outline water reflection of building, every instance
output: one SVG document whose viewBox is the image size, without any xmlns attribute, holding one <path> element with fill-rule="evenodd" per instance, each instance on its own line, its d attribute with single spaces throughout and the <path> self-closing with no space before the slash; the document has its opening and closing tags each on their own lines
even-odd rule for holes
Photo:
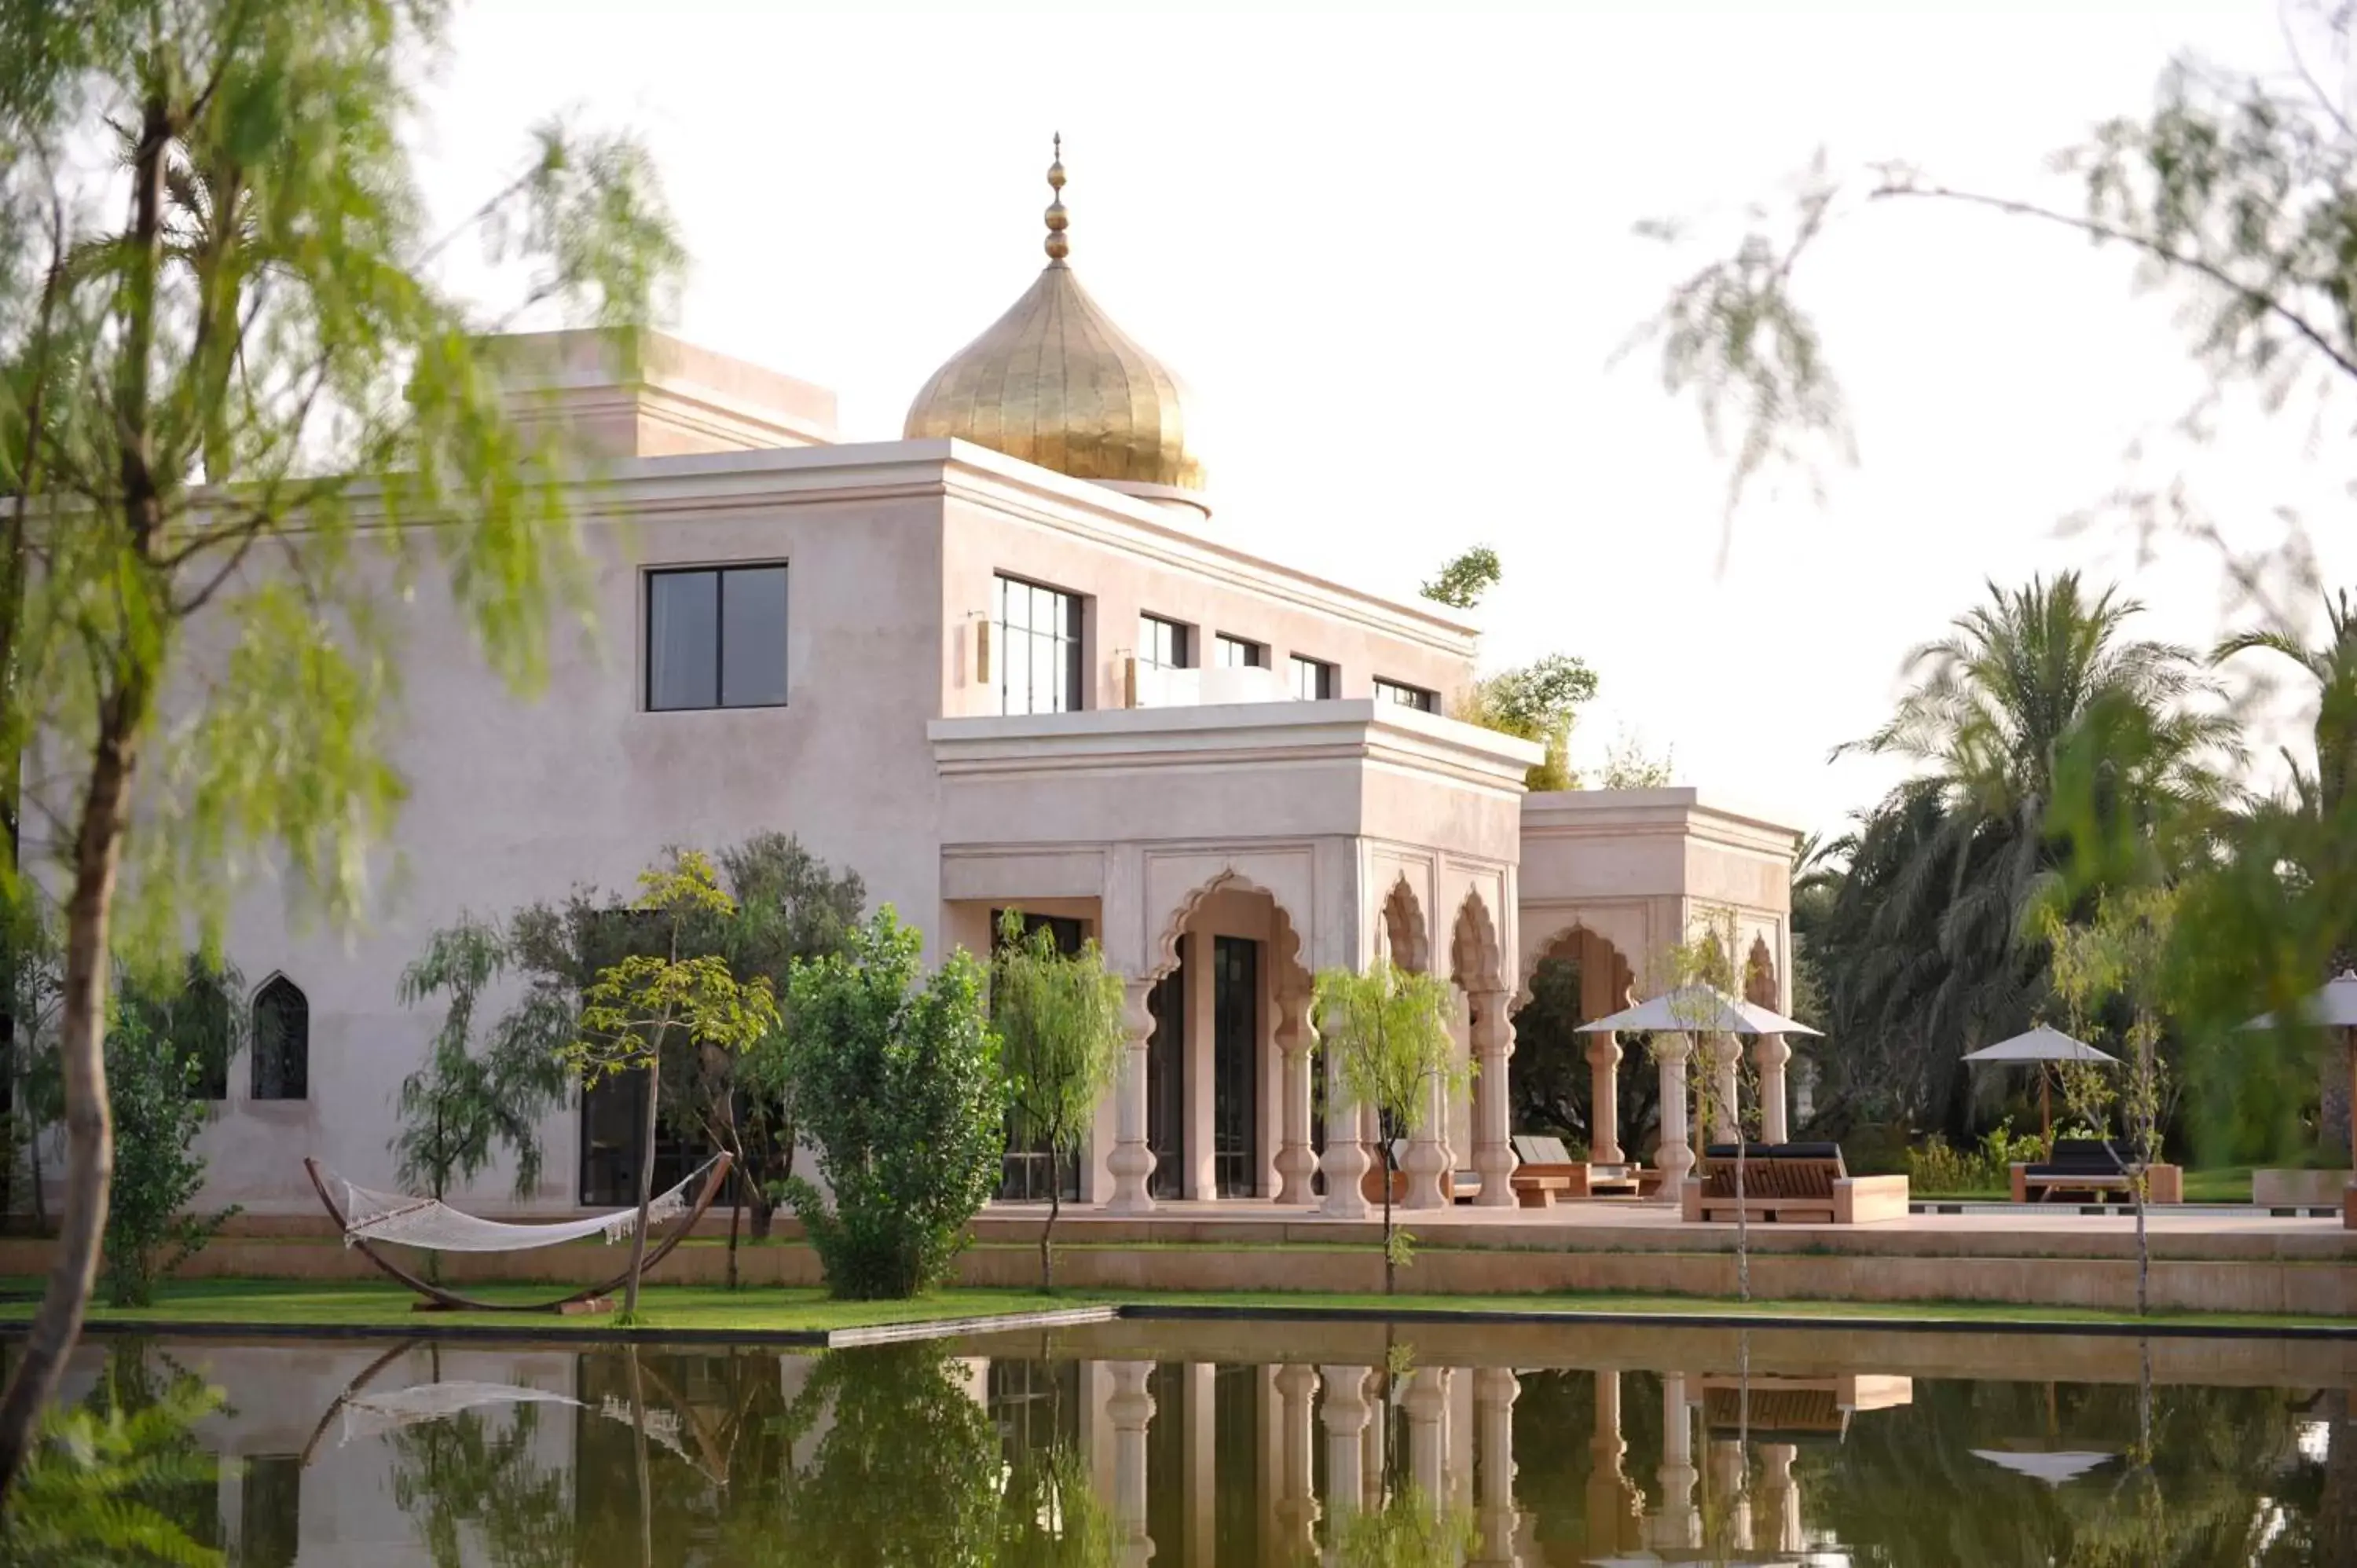
<svg viewBox="0 0 2357 1568">
<path fill-rule="evenodd" d="M 2050 1405 L 2040 1385 L 1946 1382 L 1918 1391 L 1907 1378 L 1815 1372 L 1819 1349 L 1788 1341 L 1749 1361 L 1775 1370 L 1735 1377 L 1727 1356 L 1694 1341 L 1689 1371 L 1425 1363 L 1386 1355 L 1385 1337 L 1330 1326 L 1315 1341 L 1334 1361 L 1255 1359 L 1243 1342 L 1218 1359 L 1160 1360 L 1176 1347 L 1140 1329 L 1109 1329 L 1085 1346 L 1033 1339 L 1006 1355 L 1004 1341 L 825 1357 L 723 1348 L 565 1350 L 494 1348 L 188 1345 L 169 1354 L 233 1399 L 198 1435 L 224 1463 L 165 1503 L 235 1568 L 567 1562 L 580 1568 L 672 1568 L 742 1560 L 742 1543 L 784 1530 L 782 1561 L 859 1562 L 879 1531 L 969 1529 L 941 1515 L 954 1493 L 989 1531 L 1049 1535 L 1084 1516 L 1103 1523 L 1120 1563 L 1158 1567 L 1330 1562 L 1338 1534 L 1373 1509 L 1425 1506 L 1464 1525 L 1469 1568 L 1717 1562 L 1819 1567 L 1854 1548 L 1900 1561 L 1951 1526 L 1970 1531 L 1995 1501 L 1996 1561 L 2043 1561 L 2103 1499 L 2093 1487 L 2034 1486 L 1981 1457 L 1951 1475 L 1936 1455 L 1996 1452 Z M 2290 1433 L 2316 1402 L 2269 1385 L 2179 1391 L 2169 1406 L 2199 1431 L 2236 1430 L 2235 1454 L 2186 1454 L 2212 1496 L 2283 1512 L 2307 1495 L 2332 1448 L 2299 1449 Z M 2135 1429 L 2136 1390 L 2093 1382 L 2066 1387 L 2043 1445 L 2106 1444 Z M 77 1363 L 76 1398 L 105 1373 L 158 1383 L 171 1371 L 160 1350 L 109 1369 L 94 1348 Z M 1872 1411 L 1892 1412 L 1872 1442 L 1858 1441 L 1857 1424 Z M 1053 1498 L 1037 1487 L 1050 1455 L 1063 1487 Z"/>
</svg>

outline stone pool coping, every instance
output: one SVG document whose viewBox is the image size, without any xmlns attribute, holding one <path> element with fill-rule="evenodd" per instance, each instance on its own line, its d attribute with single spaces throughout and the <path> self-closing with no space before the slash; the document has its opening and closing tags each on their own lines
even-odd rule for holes
<svg viewBox="0 0 2357 1568">
<path fill-rule="evenodd" d="M 93 1318 L 83 1324 L 84 1336 L 207 1339 L 424 1340 L 515 1343 L 741 1344 L 829 1349 L 948 1339 L 967 1339 L 1126 1322 L 1232 1322 L 1554 1326 L 1656 1326 L 1667 1328 L 1810 1330 L 2161 1339 L 2357 1341 L 2357 1324 L 2257 1324 L 2169 1318 L 2148 1321 L 1684 1310 L 1406 1306 L 1161 1302 L 1127 1302 L 983 1315 L 966 1314 L 836 1328 L 670 1327 L 576 1324 L 519 1313 L 513 1323 L 294 1323 L 213 1318 Z M 0 1340 L 22 1335 L 29 1320 L 0 1320 Z"/>
</svg>

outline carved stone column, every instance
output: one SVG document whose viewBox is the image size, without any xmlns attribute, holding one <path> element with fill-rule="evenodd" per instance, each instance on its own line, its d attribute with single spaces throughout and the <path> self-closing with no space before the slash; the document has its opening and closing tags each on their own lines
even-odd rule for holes
<svg viewBox="0 0 2357 1568">
<path fill-rule="evenodd" d="M 1399 1164 L 1406 1178 L 1402 1207 L 1416 1211 L 1448 1207 L 1453 1199 L 1455 1159 L 1448 1143 L 1448 1109 L 1444 1085 L 1437 1079 L 1425 1084 L 1422 1124 L 1407 1137 Z M 1458 1045 L 1455 1017 L 1449 1023 L 1452 1054 Z"/>
<path fill-rule="evenodd" d="M 1610 1165 L 1623 1163 L 1618 1120 L 1618 1068 L 1623 1055 L 1615 1032 L 1606 1031 L 1589 1035 L 1586 1056 L 1591 1070 L 1590 1162 Z"/>
<path fill-rule="evenodd" d="M 1510 1179 L 1518 1163 L 1511 1143 L 1512 1100 L 1508 1067 L 1514 1049 L 1514 1033 L 1509 1009 L 1510 992 L 1499 989 L 1480 992 L 1473 996 L 1474 1104 L 1473 1167 L 1482 1178 L 1478 1201 L 1480 1207 L 1509 1208 L 1516 1204 Z"/>
<path fill-rule="evenodd" d="M 1154 983 L 1136 980 L 1124 981 L 1125 1040 L 1115 1083 L 1116 1142 L 1107 1162 L 1114 1179 L 1114 1191 L 1105 1207 L 1108 1213 L 1132 1215 L 1151 1212 L 1156 1207 L 1146 1184 L 1157 1161 L 1147 1141 L 1147 1049 L 1155 1023 L 1147 1004 Z"/>
<path fill-rule="evenodd" d="M 1655 1165 L 1665 1174 L 1660 1197 L 1674 1206 L 1681 1201 L 1680 1187 L 1695 1162 L 1689 1142 L 1687 1066 L 1692 1047 L 1687 1036 L 1678 1032 L 1667 1032 L 1655 1036 L 1653 1048 L 1660 1074 L 1660 1144 Z"/>
<path fill-rule="evenodd" d="M 1766 1551 L 1796 1554 L 1803 1549 L 1798 1486 L 1791 1471 L 1798 1452 L 1791 1444 L 1763 1444 L 1760 1447 L 1762 1473 L 1760 1491 L 1766 1517 Z"/>
<path fill-rule="evenodd" d="M 1328 1491 L 1326 1513 L 1336 1520 L 1361 1509 L 1365 1498 L 1364 1434 L 1373 1414 L 1364 1393 L 1369 1369 L 1361 1366 L 1327 1366 L 1320 1369 L 1326 1392 L 1322 1418 L 1328 1439 Z"/>
<path fill-rule="evenodd" d="M 1422 1127 L 1405 1140 L 1405 1147 L 1399 1163 L 1405 1176 L 1405 1192 L 1401 1208 L 1426 1210 L 1446 1207 L 1451 1202 L 1450 1188 L 1453 1185 L 1452 1160 L 1445 1137 L 1446 1102 L 1442 1086 L 1436 1080 L 1426 1088 L 1426 1101 Z"/>
<path fill-rule="evenodd" d="M 1147 1533 L 1147 1431 L 1156 1405 L 1146 1387 L 1153 1364 L 1146 1361 L 1119 1361 L 1109 1364 L 1114 1388 L 1105 1408 L 1114 1434 L 1115 1449 L 1114 1513 L 1117 1562 L 1128 1568 L 1143 1568 L 1154 1553 L 1154 1546 Z"/>
<path fill-rule="evenodd" d="M 1715 1440 L 1709 1443 L 1712 1490 L 1725 1512 L 1728 1534 L 1727 1542 L 1736 1552 L 1748 1553 L 1752 1550 L 1752 1512 L 1743 1444 L 1738 1440 Z"/>
<path fill-rule="evenodd" d="M 1480 1477 L 1479 1510 L 1480 1568 L 1514 1568 L 1518 1561 L 1515 1541 L 1519 1522 L 1514 1498 L 1513 1407 L 1519 1393 L 1519 1380 L 1510 1369 L 1484 1367 L 1472 1373 Z"/>
<path fill-rule="evenodd" d="M 1361 1140 L 1362 1108 L 1346 1097 L 1341 1085 L 1339 1053 L 1330 1050 L 1326 1053 L 1326 1140 L 1319 1167 L 1326 1184 L 1321 1211 L 1329 1217 L 1354 1219 L 1364 1219 L 1370 1210 L 1361 1187 L 1371 1163 L 1368 1150 Z"/>
<path fill-rule="evenodd" d="M 1298 1560 L 1306 1562 L 1314 1552 L 1314 1530 L 1319 1512 L 1314 1493 L 1313 1424 L 1318 1377 L 1314 1367 L 1295 1363 L 1278 1369 L 1274 1381 L 1280 1403 L 1280 1488 L 1277 1508 L 1280 1557 L 1288 1547 Z"/>
<path fill-rule="evenodd" d="M 1789 1137 L 1787 1066 L 1793 1053 L 1781 1034 L 1763 1034 L 1757 1038 L 1753 1053 L 1758 1072 L 1761 1113 L 1762 1140 L 1770 1144 L 1786 1143 Z"/>
<path fill-rule="evenodd" d="M 1312 999 L 1308 993 L 1296 991 L 1276 997 L 1279 1023 L 1275 1037 L 1281 1066 L 1280 1147 L 1275 1165 L 1280 1183 L 1275 1203 L 1304 1206 L 1316 1201 L 1311 1184 L 1318 1164 L 1312 1144 L 1312 1066 L 1317 1036 L 1308 1014 Z"/>
<path fill-rule="evenodd" d="M 1658 1474 L 1663 1502 L 1654 1524 L 1654 1545 L 1670 1550 L 1692 1550 L 1701 1545 L 1700 1515 L 1691 1498 L 1698 1477 L 1692 1461 L 1692 1419 L 1686 1400 L 1684 1376 L 1681 1372 L 1663 1375 L 1663 1455 Z"/>
<path fill-rule="evenodd" d="M 1587 1508 L 1587 1552 L 1593 1557 L 1614 1557 L 1637 1542 L 1627 1527 L 1631 1487 L 1623 1466 L 1626 1445 L 1622 1434 L 1620 1373 L 1616 1369 L 1598 1369 L 1595 1374 L 1595 1408 Z"/>
<path fill-rule="evenodd" d="M 1734 1036 L 1724 1033 L 1707 1035 L 1704 1047 L 1710 1072 L 1713 1090 L 1708 1120 L 1710 1142 L 1733 1143 L 1741 1140 L 1738 1073 L 1740 1045 Z"/>
<path fill-rule="evenodd" d="M 1425 1505 L 1437 1515 L 1448 1504 L 1448 1484 L 1445 1471 L 1448 1405 L 1447 1369 L 1436 1367 L 1423 1367 L 1413 1372 L 1402 1402 L 1408 1425 L 1410 1481 L 1421 1495 Z"/>
</svg>

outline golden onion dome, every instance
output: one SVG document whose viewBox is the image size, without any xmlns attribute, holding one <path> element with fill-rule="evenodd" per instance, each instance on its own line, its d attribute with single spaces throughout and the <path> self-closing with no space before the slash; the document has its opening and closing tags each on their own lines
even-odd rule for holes
<svg viewBox="0 0 2357 1568">
<path fill-rule="evenodd" d="M 1068 218 L 1060 195 L 1065 179 L 1059 136 L 1048 179 L 1055 196 L 1046 212 L 1048 264 L 1031 287 L 995 323 L 940 368 L 915 398 L 903 425 L 906 438 L 957 437 L 1068 475 L 1203 511 L 1204 466 L 1188 446 L 1187 390 L 1176 375 L 1117 328 L 1082 287 L 1069 265 Z"/>
</svg>

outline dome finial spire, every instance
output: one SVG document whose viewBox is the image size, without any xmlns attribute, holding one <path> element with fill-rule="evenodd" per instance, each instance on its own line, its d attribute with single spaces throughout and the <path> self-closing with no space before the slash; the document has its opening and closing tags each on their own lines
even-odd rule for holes
<svg viewBox="0 0 2357 1568">
<path fill-rule="evenodd" d="M 1060 132 L 1053 135 L 1054 156 L 1047 177 L 1055 195 L 1044 216 L 1049 231 L 1045 242 L 1045 250 L 1052 265 L 1062 265 L 1069 252 L 1069 243 L 1065 231 L 1068 226 L 1068 218 L 1060 193 L 1067 179 L 1060 159 Z"/>
</svg>

